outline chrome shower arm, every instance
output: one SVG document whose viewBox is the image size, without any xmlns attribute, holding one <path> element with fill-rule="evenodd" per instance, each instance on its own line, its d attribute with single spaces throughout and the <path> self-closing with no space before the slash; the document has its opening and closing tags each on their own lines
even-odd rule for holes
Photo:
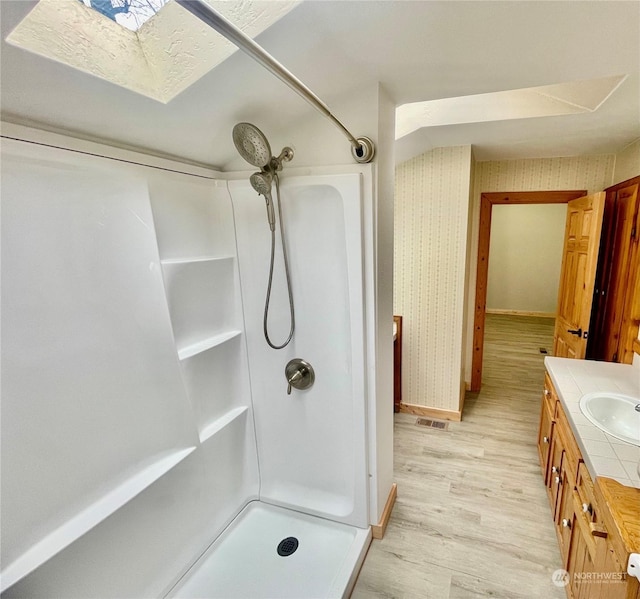
<svg viewBox="0 0 640 599">
<path fill-rule="evenodd" d="M 356 161 L 360 163 L 369 163 L 375 155 L 375 147 L 372 141 L 367 137 L 356 138 L 331 112 L 325 103 L 294 75 L 253 40 L 227 19 L 202 0 L 175 0 L 183 7 L 223 36 L 277 77 L 337 126 L 352 144 L 352 153 Z"/>
</svg>

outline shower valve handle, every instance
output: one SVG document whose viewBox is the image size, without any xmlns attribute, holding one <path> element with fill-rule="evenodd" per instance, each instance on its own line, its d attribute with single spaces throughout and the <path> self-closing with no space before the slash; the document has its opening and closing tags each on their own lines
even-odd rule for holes
<svg viewBox="0 0 640 599">
<path fill-rule="evenodd" d="M 299 358 L 292 359 L 294 360 L 289 361 L 285 368 L 285 375 L 288 383 L 287 394 L 291 395 L 292 387 L 301 390 L 309 388 L 315 382 L 315 374 L 312 366 L 305 361 Z"/>
<path fill-rule="evenodd" d="M 301 371 L 296 371 L 288 380 L 289 385 L 288 383 L 287 394 L 291 395 L 292 385 L 294 385 L 303 378 L 303 375 Z"/>
</svg>

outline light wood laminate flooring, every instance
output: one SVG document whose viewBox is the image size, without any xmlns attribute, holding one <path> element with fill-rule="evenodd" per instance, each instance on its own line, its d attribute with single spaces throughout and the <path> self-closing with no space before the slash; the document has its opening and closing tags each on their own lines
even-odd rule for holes
<svg viewBox="0 0 640 599">
<path fill-rule="evenodd" d="M 416 416 L 395 414 L 395 480 L 398 485 L 398 497 L 384 540 L 373 541 L 351 599 L 382 598 L 467 599 L 483 598 L 564 599 L 565 591 L 552 585 L 552 573 L 562 565 L 536 450 L 537 431 L 544 374 L 542 347 L 552 353 L 553 319 L 497 315 L 486 315 L 483 384 L 480 394 L 467 393 L 462 422 L 450 423 L 447 431 L 424 428 L 416 425 Z"/>
</svg>

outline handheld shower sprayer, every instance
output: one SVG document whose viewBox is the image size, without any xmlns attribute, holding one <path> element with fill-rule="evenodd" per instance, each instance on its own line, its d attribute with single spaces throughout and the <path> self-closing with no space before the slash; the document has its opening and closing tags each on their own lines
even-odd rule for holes
<svg viewBox="0 0 640 599">
<path fill-rule="evenodd" d="M 232 135 L 235 146 L 242 158 L 252 165 L 261 169 L 250 176 L 250 184 L 257 193 L 264 196 L 266 204 L 269 226 L 271 233 L 271 246 L 270 267 L 264 311 L 263 324 L 264 335 L 268 345 L 274 349 L 282 349 L 291 341 L 295 328 L 295 320 L 293 299 L 284 232 L 279 187 L 279 177 L 278 172 L 282 170 L 284 162 L 288 162 L 293 159 L 294 153 L 290 147 L 285 147 L 277 157 L 272 154 L 268 140 L 257 127 L 249 123 L 243 122 L 234 126 Z M 276 187 L 277 205 L 288 294 L 290 311 L 290 331 L 287 339 L 280 345 L 275 344 L 270 340 L 267 323 L 274 267 L 275 245 L 275 230 L 276 222 L 272 190 L 274 180 Z"/>
<path fill-rule="evenodd" d="M 250 182 L 253 188 L 259 195 L 263 195 L 265 197 L 269 226 L 271 231 L 275 231 L 275 215 L 272 197 L 272 174 L 261 171 L 251 175 Z"/>
</svg>

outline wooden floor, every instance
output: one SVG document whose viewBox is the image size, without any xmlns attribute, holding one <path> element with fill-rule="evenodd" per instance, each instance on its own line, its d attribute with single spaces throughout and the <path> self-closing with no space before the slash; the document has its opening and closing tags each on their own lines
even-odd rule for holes
<svg viewBox="0 0 640 599">
<path fill-rule="evenodd" d="M 483 384 L 480 394 L 467 394 L 462 422 L 449 424 L 447 431 L 417 427 L 415 415 L 399 414 L 395 415 L 395 480 L 398 485 L 398 498 L 384 540 L 373 542 L 353 593 L 352 599 L 378 598 L 464 599 L 481 598 L 565 599 L 565 591 L 552 585 L 551 574 L 562 565 L 536 453 L 536 439 L 544 369 L 540 347 L 551 351 L 553 323 L 550 319 L 487 314 Z"/>
</svg>

